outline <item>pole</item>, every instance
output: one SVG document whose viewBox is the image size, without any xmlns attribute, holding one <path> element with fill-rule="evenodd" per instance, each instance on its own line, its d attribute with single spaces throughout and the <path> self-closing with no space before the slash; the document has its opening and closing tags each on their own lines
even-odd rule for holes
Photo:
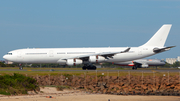
<svg viewBox="0 0 180 101">
<path fill-rule="evenodd" d="M 84 75 L 85 81 L 85 88 L 86 86 L 86 73 L 84 73 L 85 77 Z"/>
<path fill-rule="evenodd" d="M 168 72 L 168 85 L 169 83 L 169 70 Z"/>
<path fill-rule="evenodd" d="M 179 85 L 180 83 L 180 70 L 179 72 Z"/>
<path fill-rule="evenodd" d="M 96 85 L 97 83 L 97 69 L 96 71 Z"/>
<path fill-rule="evenodd" d="M 118 85 L 119 83 L 119 70 L 118 72 Z"/>
<path fill-rule="evenodd" d="M 155 87 L 155 75 L 153 70 L 153 84 Z"/>
<path fill-rule="evenodd" d="M 142 85 L 143 83 L 143 70 L 142 72 Z"/>
<path fill-rule="evenodd" d="M 37 78 L 38 81 L 38 73 L 36 78 Z M 27 77 L 27 74 L 26 75 Z"/>
<path fill-rule="evenodd" d="M 63 87 L 63 77 L 61 73 L 61 80 L 62 84 L 61 84 Z"/>
<path fill-rule="evenodd" d="M 128 71 L 129 77 L 129 84 L 130 82 L 130 71 Z"/>
<path fill-rule="evenodd" d="M 109 71 L 107 71 L 108 83 L 109 85 Z"/>
<path fill-rule="evenodd" d="M 49 86 L 50 84 L 50 73 L 49 75 Z"/>
</svg>

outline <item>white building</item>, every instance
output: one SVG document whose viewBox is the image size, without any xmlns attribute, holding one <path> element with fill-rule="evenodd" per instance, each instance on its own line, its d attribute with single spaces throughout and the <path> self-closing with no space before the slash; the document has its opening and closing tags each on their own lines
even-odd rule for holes
<svg viewBox="0 0 180 101">
<path fill-rule="evenodd" d="M 178 58 L 166 58 L 166 62 L 170 64 L 173 64 L 178 61 L 179 63 L 180 61 L 180 56 L 176 57 Z"/>
<path fill-rule="evenodd" d="M 166 62 L 170 64 L 174 64 L 177 60 L 177 58 L 166 58 Z"/>
<path fill-rule="evenodd" d="M 180 56 L 178 56 L 177 59 L 178 62 L 180 62 Z"/>
</svg>

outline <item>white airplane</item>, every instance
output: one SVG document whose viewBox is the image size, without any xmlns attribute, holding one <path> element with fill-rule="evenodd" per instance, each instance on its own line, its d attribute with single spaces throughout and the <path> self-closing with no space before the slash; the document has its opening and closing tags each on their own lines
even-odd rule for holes
<svg viewBox="0 0 180 101">
<path fill-rule="evenodd" d="M 162 66 L 166 64 L 166 62 L 162 60 L 156 59 L 137 59 L 137 60 L 122 62 L 117 62 L 113 63 L 113 64 L 121 66 L 132 66 L 132 69 L 143 68 L 148 68 L 150 66 Z"/>
<path fill-rule="evenodd" d="M 175 46 L 165 47 L 164 46 L 166 40 L 172 25 L 170 24 L 165 24 L 158 30 L 150 40 L 143 45 L 142 45 L 138 47 L 117 47 L 97 48 L 35 48 L 31 49 L 27 48 L 28 49 L 22 49 L 14 50 L 9 52 L 5 55 L 3 57 L 5 60 L 20 64 L 20 69 L 24 69 L 23 68 L 20 63 L 58 63 L 61 65 L 71 65 L 69 66 L 81 64 L 85 65 L 81 68 L 84 70 L 89 69 L 94 69 L 95 71 L 96 67 L 92 64 L 106 62 L 122 62 L 134 60 L 143 58 L 154 55 L 158 53 L 166 51 Z"/>
</svg>

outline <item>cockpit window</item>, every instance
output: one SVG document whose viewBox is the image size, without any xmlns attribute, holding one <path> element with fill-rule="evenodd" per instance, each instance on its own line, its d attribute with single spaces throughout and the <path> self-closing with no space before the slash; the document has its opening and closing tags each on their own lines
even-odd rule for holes
<svg viewBox="0 0 180 101">
<path fill-rule="evenodd" d="M 12 55 L 12 53 L 8 53 L 5 55 Z"/>
</svg>

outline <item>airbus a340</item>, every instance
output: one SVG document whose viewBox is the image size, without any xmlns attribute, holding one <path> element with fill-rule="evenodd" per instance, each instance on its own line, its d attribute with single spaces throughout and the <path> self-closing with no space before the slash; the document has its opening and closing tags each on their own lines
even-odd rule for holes
<svg viewBox="0 0 180 101">
<path fill-rule="evenodd" d="M 62 65 L 71 65 L 69 66 L 81 64 L 85 65 L 81 68 L 84 70 L 89 69 L 94 69 L 95 71 L 96 67 L 92 64 L 106 62 L 122 62 L 134 60 L 151 56 L 164 51 L 168 50 L 175 46 L 165 47 L 164 46 L 164 45 L 172 25 L 170 24 L 165 24 L 154 34 L 150 40 L 143 45 L 142 45 L 138 47 L 115 47 L 95 48 L 35 48 L 31 49 L 27 48 L 28 49 L 22 49 L 14 50 L 9 52 L 5 55 L 2 57 L 6 60 L 17 63 L 58 63 Z M 20 69 L 23 69 L 21 65 L 20 64 Z"/>
<path fill-rule="evenodd" d="M 165 65 L 166 62 L 162 60 L 156 59 L 140 59 L 136 60 L 123 62 L 117 62 L 113 63 L 116 65 L 125 66 L 132 66 L 132 69 L 143 68 L 148 68 L 150 66 L 156 66 L 156 70 L 157 68 L 157 66 L 161 66 Z"/>
</svg>

